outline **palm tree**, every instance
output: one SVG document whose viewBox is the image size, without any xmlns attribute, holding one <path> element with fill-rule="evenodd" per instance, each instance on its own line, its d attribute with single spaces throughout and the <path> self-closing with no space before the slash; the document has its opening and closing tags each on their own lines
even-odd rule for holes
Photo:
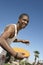
<svg viewBox="0 0 43 65">
<path fill-rule="evenodd" d="M 39 53 L 40 55 L 39 51 L 34 51 L 35 60 L 35 64 L 37 59 L 38 57 L 39 59 Z"/>
</svg>

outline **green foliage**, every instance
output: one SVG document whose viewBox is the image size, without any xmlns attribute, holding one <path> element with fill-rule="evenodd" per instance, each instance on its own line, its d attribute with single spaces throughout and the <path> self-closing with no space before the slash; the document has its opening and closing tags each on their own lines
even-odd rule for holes
<svg viewBox="0 0 43 65">
<path fill-rule="evenodd" d="M 32 65 L 30 63 L 25 61 L 22 61 L 21 60 L 20 65 Z"/>
<path fill-rule="evenodd" d="M 39 51 L 33 51 L 35 52 L 33 53 L 40 54 Z"/>
<path fill-rule="evenodd" d="M 5 65 L 12 65 L 7 63 L 6 63 Z"/>
</svg>

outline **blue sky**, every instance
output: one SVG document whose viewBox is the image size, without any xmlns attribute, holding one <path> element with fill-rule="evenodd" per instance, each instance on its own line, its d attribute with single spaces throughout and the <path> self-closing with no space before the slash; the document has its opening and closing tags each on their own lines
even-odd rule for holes
<svg viewBox="0 0 43 65">
<path fill-rule="evenodd" d="M 39 57 L 40 55 L 39 60 L 43 60 L 43 49 L 42 51 L 43 45 L 43 0 L 0 0 L 0 36 L 3 31 L 6 25 L 13 23 L 17 23 L 19 15 L 22 13 L 27 13 L 30 17 L 30 21 L 28 25 L 25 29 L 20 31 L 17 37 L 21 39 L 25 39 L 30 41 L 30 45 L 28 46 L 24 45 L 26 44 L 18 43 L 14 43 L 16 44 L 12 43 L 13 48 L 14 46 L 17 47 L 15 46 L 20 47 L 27 49 L 29 51 L 30 51 L 31 56 L 30 54 L 30 60 L 32 60 L 33 62 L 34 58 L 34 53 L 32 53 L 36 50 L 38 50 L 40 53 Z"/>
</svg>

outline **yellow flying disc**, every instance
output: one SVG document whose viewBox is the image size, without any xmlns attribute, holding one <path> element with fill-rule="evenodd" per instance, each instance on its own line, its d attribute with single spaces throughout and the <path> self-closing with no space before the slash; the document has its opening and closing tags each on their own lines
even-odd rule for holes
<svg viewBox="0 0 43 65">
<path fill-rule="evenodd" d="M 24 53 L 22 54 L 26 57 L 29 57 L 30 56 L 30 52 L 23 48 L 20 48 L 14 47 L 13 50 L 20 53 Z"/>
</svg>

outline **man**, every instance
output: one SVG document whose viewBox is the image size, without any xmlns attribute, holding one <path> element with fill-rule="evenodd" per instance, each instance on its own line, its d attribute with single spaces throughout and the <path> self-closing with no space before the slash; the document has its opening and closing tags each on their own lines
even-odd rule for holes
<svg viewBox="0 0 43 65">
<path fill-rule="evenodd" d="M 21 59 L 26 57 L 21 53 L 18 53 L 13 50 L 9 45 L 10 43 L 15 42 L 21 42 L 27 44 L 29 44 L 29 41 L 27 40 L 21 40 L 16 38 L 16 36 L 20 30 L 25 28 L 29 22 L 29 16 L 26 14 L 24 13 L 20 15 L 18 20 L 17 24 L 13 24 L 7 25 L 3 33 L 1 34 L 0 39 L 0 45 L 3 49 L 7 51 L 13 56 Z"/>
</svg>

